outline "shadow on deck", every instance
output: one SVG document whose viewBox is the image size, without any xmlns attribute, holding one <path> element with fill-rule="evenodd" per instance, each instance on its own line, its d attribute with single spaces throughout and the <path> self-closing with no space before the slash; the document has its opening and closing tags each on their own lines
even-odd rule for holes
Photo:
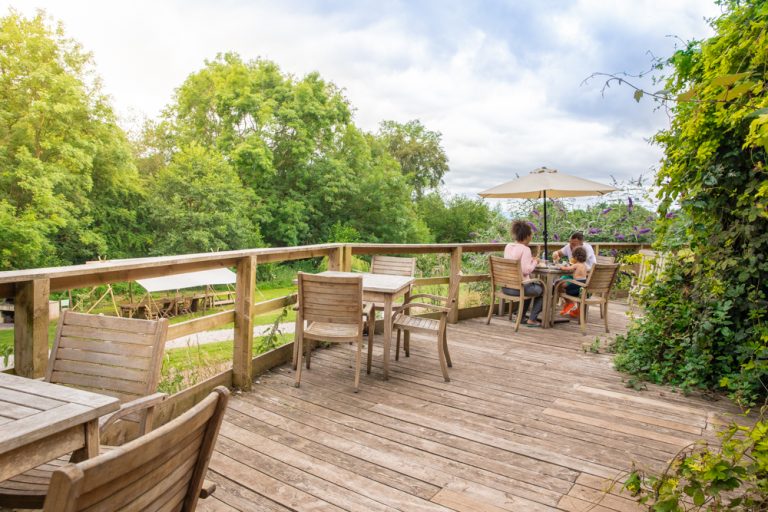
<svg viewBox="0 0 768 512">
<path fill-rule="evenodd" d="M 582 347 L 604 334 L 597 318 L 592 319 L 588 336 L 580 335 L 576 321 L 550 330 L 521 328 L 517 334 L 508 320 L 496 316 L 489 326 L 480 318 L 449 326 L 449 346 L 454 364 L 450 384 L 442 380 L 433 339 L 412 335 L 411 356 L 392 363 L 389 382 L 382 381 L 380 363 L 381 337 L 375 338 L 379 353 L 372 375 L 362 375 L 359 394 L 353 393 L 349 346 L 344 345 L 315 352 L 311 371 L 303 372 L 301 389 L 293 388 L 293 372 L 288 364 L 260 377 L 252 391 L 232 398 L 207 477 L 219 485 L 213 497 L 200 502 L 200 510 L 502 511 L 622 511 L 642 509 L 617 489 L 607 493 L 608 480 L 622 476 L 634 462 L 658 470 L 683 447 L 698 438 L 714 439 L 712 423 L 720 413 L 735 411 L 726 401 L 710 402 L 653 386 L 642 393 L 624 386 L 624 377 L 612 368 L 611 355 L 588 353 Z M 612 304 L 609 321 L 614 331 L 623 331 L 628 323 L 622 306 Z"/>
</svg>

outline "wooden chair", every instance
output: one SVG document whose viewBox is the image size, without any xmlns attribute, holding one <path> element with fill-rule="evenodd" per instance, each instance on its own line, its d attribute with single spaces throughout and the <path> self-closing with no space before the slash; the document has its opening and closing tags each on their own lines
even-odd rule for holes
<svg viewBox="0 0 768 512">
<path fill-rule="evenodd" d="M 312 341 L 322 341 L 336 343 L 356 343 L 354 390 L 358 392 L 361 363 L 363 332 L 363 315 L 367 313 L 369 321 L 373 317 L 371 305 L 364 311 L 362 296 L 362 276 L 346 277 L 314 275 L 298 272 L 298 299 L 296 343 L 297 358 L 295 386 L 299 388 L 302 372 L 301 357 L 306 344 L 306 368 L 310 369 Z M 373 329 L 369 329 L 369 343 L 373 342 Z"/>
<path fill-rule="evenodd" d="M 579 296 L 575 296 L 569 295 L 565 292 L 565 288 L 556 290 L 555 302 L 561 297 L 572 301 L 578 303 L 580 327 L 583 335 L 586 335 L 586 323 L 588 310 L 588 306 L 592 304 L 598 304 L 600 307 L 605 326 L 605 333 L 609 332 L 607 313 L 608 301 L 608 296 L 616 278 L 619 264 L 604 264 L 596 263 L 592 268 L 585 283 L 570 279 L 562 280 L 562 282 L 575 284 L 582 288 Z"/>
<path fill-rule="evenodd" d="M 504 300 L 519 303 L 517 316 L 515 326 L 516 333 L 519 329 L 523 314 L 524 301 L 528 299 L 534 299 L 534 296 L 526 296 L 524 289 L 525 285 L 531 283 L 541 284 L 543 290 L 544 284 L 540 279 L 532 279 L 524 280 L 520 260 L 514 260 L 490 255 L 489 258 L 489 267 L 491 279 L 491 298 L 488 315 L 486 323 L 489 324 L 493 314 L 494 305 L 497 298 L 500 300 L 499 305 L 499 315 L 503 314 L 502 306 Z M 501 288 L 517 289 L 520 293 L 517 296 L 504 293 Z M 512 307 L 510 304 L 510 316 Z"/>
<path fill-rule="evenodd" d="M 399 353 L 401 331 L 434 333 L 437 337 L 437 351 L 442 373 L 445 381 L 449 383 L 448 367 L 452 367 L 447 341 L 447 317 L 457 300 L 460 283 L 461 272 L 459 272 L 459 279 L 455 280 L 449 291 L 448 298 L 429 294 L 419 294 L 411 296 L 400 308 L 395 314 L 393 320 L 393 327 L 397 330 L 396 355 Z M 409 312 L 414 308 L 427 310 L 440 313 L 439 319 L 428 318 L 420 316 L 414 316 Z M 419 299 L 426 299 L 434 304 L 419 301 Z M 405 338 L 404 343 L 408 344 L 408 338 Z"/>
<path fill-rule="evenodd" d="M 615 257 L 611 256 L 606 256 L 596 255 L 596 263 L 605 264 L 611 264 L 615 263 Z"/>
<path fill-rule="evenodd" d="M 631 278 L 628 302 L 630 308 L 634 301 L 641 291 L 647 287 L 664 268 L 666 262 L 664 254 L 651 250 L 642 249 L 637 252 L 641 255 L 641 260 L 636 269 L 628 272 Z"/>
<path fill-rule="evenodd" d="M 384 256 L 380 255 L 373 255 L 371 261 L 370 272 L 374 274 L 396 275 L 399 276 L 414 277 L 416 268 L 416 258 Z M 367 372 L 370 373 L 372 361 L 372 346 L 369 342 L 368 349 Z M 373 303 L 373 304 L 374 326 L 375 324 L 375 311 L 384 309 L 384 303 Z M 412 286 L 406 295 L 406 301 L 411 292 Z M 393 308 L 398 308 L 402 305 L 393 305 Z M 396 360 L 399 356 L 399 350 L 396 354 Z M 406 356 L 408 355 L 406 347 Z"/>
<path fill-rule="evenodd" d="M 151 430 L 155 406 L 167 396 L 162 393 L 155 393 L 158 385 L 168 326 L 167 319 L 152 321 L 77 313 L 65 310 L 60 318 L 45 377 L 47 382 L 71 386 L 119 398 L 122 403 L 121 410 L 100 419 L 100 432 L 103 441 L 109 427 L 118 420 L 137 422 L 140 436 Z M 0 483 L 0 506 L 12 508 L 42 508 L 51 473 L 70 459 L 66 457 L 40 466 L 18 476 Z"/>
<path fill-rule="evenodd" d="M 44 512 L 73 512 L 89 510 L 162 510 L 191 511 L 195 509 L 225 410 L 229 394 L 226 388 L 218 387 L 204 399 L 177 418 L 154 431 L 110 452 L 82 462 L 57 469 L 53 474 L 44 508 Z"/>
</svg>

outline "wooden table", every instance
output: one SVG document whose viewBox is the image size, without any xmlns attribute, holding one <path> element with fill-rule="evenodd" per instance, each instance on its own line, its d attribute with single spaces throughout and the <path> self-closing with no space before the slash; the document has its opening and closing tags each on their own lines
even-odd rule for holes
<svg viewBox="0 0 768 512">
<path fill-rule="evenodd" d="M 76 460 L 82 460 L 99 455 L 99 431 L 98 418 L 119 409 L 119 400 L 116 398 L 31 379 L 0 373 L 0 482 L 72 451 Z"/>
<path fill-rule="evenodd" d="M 325 276 L 356 277 L 363 276 L 363 301 L 384 303 L 384 332 L 383 355 L 383 375 L 384 381 L 388 379 L 392 331 L 392 308 L 394 300 L 407 295 L 414 281 L 413 277 L 378 274 L 330 271 L 318 273 Z"/>
<path fill-rule="evenodd" d="M 536 269 L 531 273 L 545 282 L 542 313 L 543 313 L 542 328 L 551 328 L 555 323 L 554 285 L 555 280 L 567 274 L 567 272 L 555 267 L 536 267 Z"/>
</svg>

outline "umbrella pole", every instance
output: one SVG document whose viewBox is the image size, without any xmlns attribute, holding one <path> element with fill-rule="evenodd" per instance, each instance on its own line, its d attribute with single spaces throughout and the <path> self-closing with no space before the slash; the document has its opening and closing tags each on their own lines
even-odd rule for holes
<svg viewBox="0 0 768 512">
<path fill-rule="evenodd" d="M 547 202 L 546 189 L 543 193 L 544 203 L 544 226 L 543 230 L 544 244 L 544 254 L 543 259 L 546 260 L 548 252 L 548 241 L 547 218 Z"/>
</svg>

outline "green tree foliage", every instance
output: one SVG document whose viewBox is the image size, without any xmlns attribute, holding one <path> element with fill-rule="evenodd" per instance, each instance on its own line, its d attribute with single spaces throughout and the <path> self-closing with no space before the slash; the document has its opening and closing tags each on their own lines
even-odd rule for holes
<svg viewBox="0 0 768 512">
<path fill-rule="evenodd" d="M 42 12 L 28 20 L 12 10 L 9 15 L 0 20 L 0 174 L 0 217 L 4 231 L 0 237 L 0 267 L 5 269 L 78 262 L 106 253 L 110 247 L 130 246 L 133 242 L 119 231 L 131 222 L 131 212 L 118 210 L 131 203 L 138 192 L 138 180 L 124 135 L 116 125 L 113 113 L 90 73 L 91 59 L 73 40 L 66 38 L 61 27 L 51 28 Z"/>
<path fill-rule="evenodd" d="M 670 57 L 671 75 L 665 84 L 669 94 L 679 94 L 670 129 L 658 133 L 655 140 L 665 149 L 665 158 L 657 179 L 662 201 L 661 246 L 670 251 L 689 246 L 691 257 L 679 257 L 676 264 L 669 265 L 659 283 L 650 289 L 644 302 L 646 314 L 618 343 L 618 367 L 656 380 L 693 388 L 728 388 L 735 398 L 750 403 L 766 395 L 765 377 L 768 370 L 768 307 L 765 278 L 768 273 L 768 175 L 766 171 L 765 118 L 768 101 L 765 86 L 768 51 L 768 2 L 725 2 L 726 13 L 712 23 L 717 34 L 706 41 L 690 43 Z M 670 209 L 679 204 L 681 218 L 671 219 Z"/>
<path fill-rule="evenodd" d="M 407 182 L 397 171 L 397 162 L 371 138 L 360 132 L 352 123 L 349 104 L 337 88 L 313 72 L 300 79 L 282 74 L 277 65 L 266 60 L 244 61 L 235 54 L 227 53 L 210 62 L 201 70 L 189 76 L 177 92 L 174 104 L 167 111 L 165 120 L 151 136 L 156 148 L 168 158 L 175 148 L 194 142 L 220 153 L 234 168 L 245 186 L 253 190 L 258 198 L 252 206 L 266 243 L 273 245 L 292 245 L 323 242 L 342 232 L 372 241 L 417 241 L 425 235 L 416 225 Z"/>
<path fill-rule="evenodd" d="M 500 211 L 491 209 L 483 200 L 457 196 L 444 200 L 440 193 L 434 192 L 422 197 L 417 204 L 419 214 L 424 220 L 437 243 L 457 243 L 472 242 L 478 233 L 486 229 L 495 221 L 503 220 Z"/>
<path fill-rule="evenodd" d="M 150 232 L 155 234 L 151 242 L 151 252 L 155 254 L 182 254 L 258 247 L 261 242 L 258 230 L 252 220 L 252 205 L 257 202 L 253 191 L 243 186 L 237 174 L 220 154 L 193 144 L 183 148 L 174 155 L 170 164 L 159 171 L 152 183 L 147 203 L 147 219 Z"/>
<path fill-rule="evenodd" d="M 443 177 L 449 168 L 447 155 L 441 145 L 441 133 L 429 130 L 418 120 L 413 120 L 403 124 L 392 121 L 383 121 L 380 125 L 378 135 L 385 145 L 387 149 L 394 157 L 400 165 L 401 171 L 413 188 L 417 198 L 422 196 L 427 190 L 437 188 L 442 182 Z"/>
</svg>

